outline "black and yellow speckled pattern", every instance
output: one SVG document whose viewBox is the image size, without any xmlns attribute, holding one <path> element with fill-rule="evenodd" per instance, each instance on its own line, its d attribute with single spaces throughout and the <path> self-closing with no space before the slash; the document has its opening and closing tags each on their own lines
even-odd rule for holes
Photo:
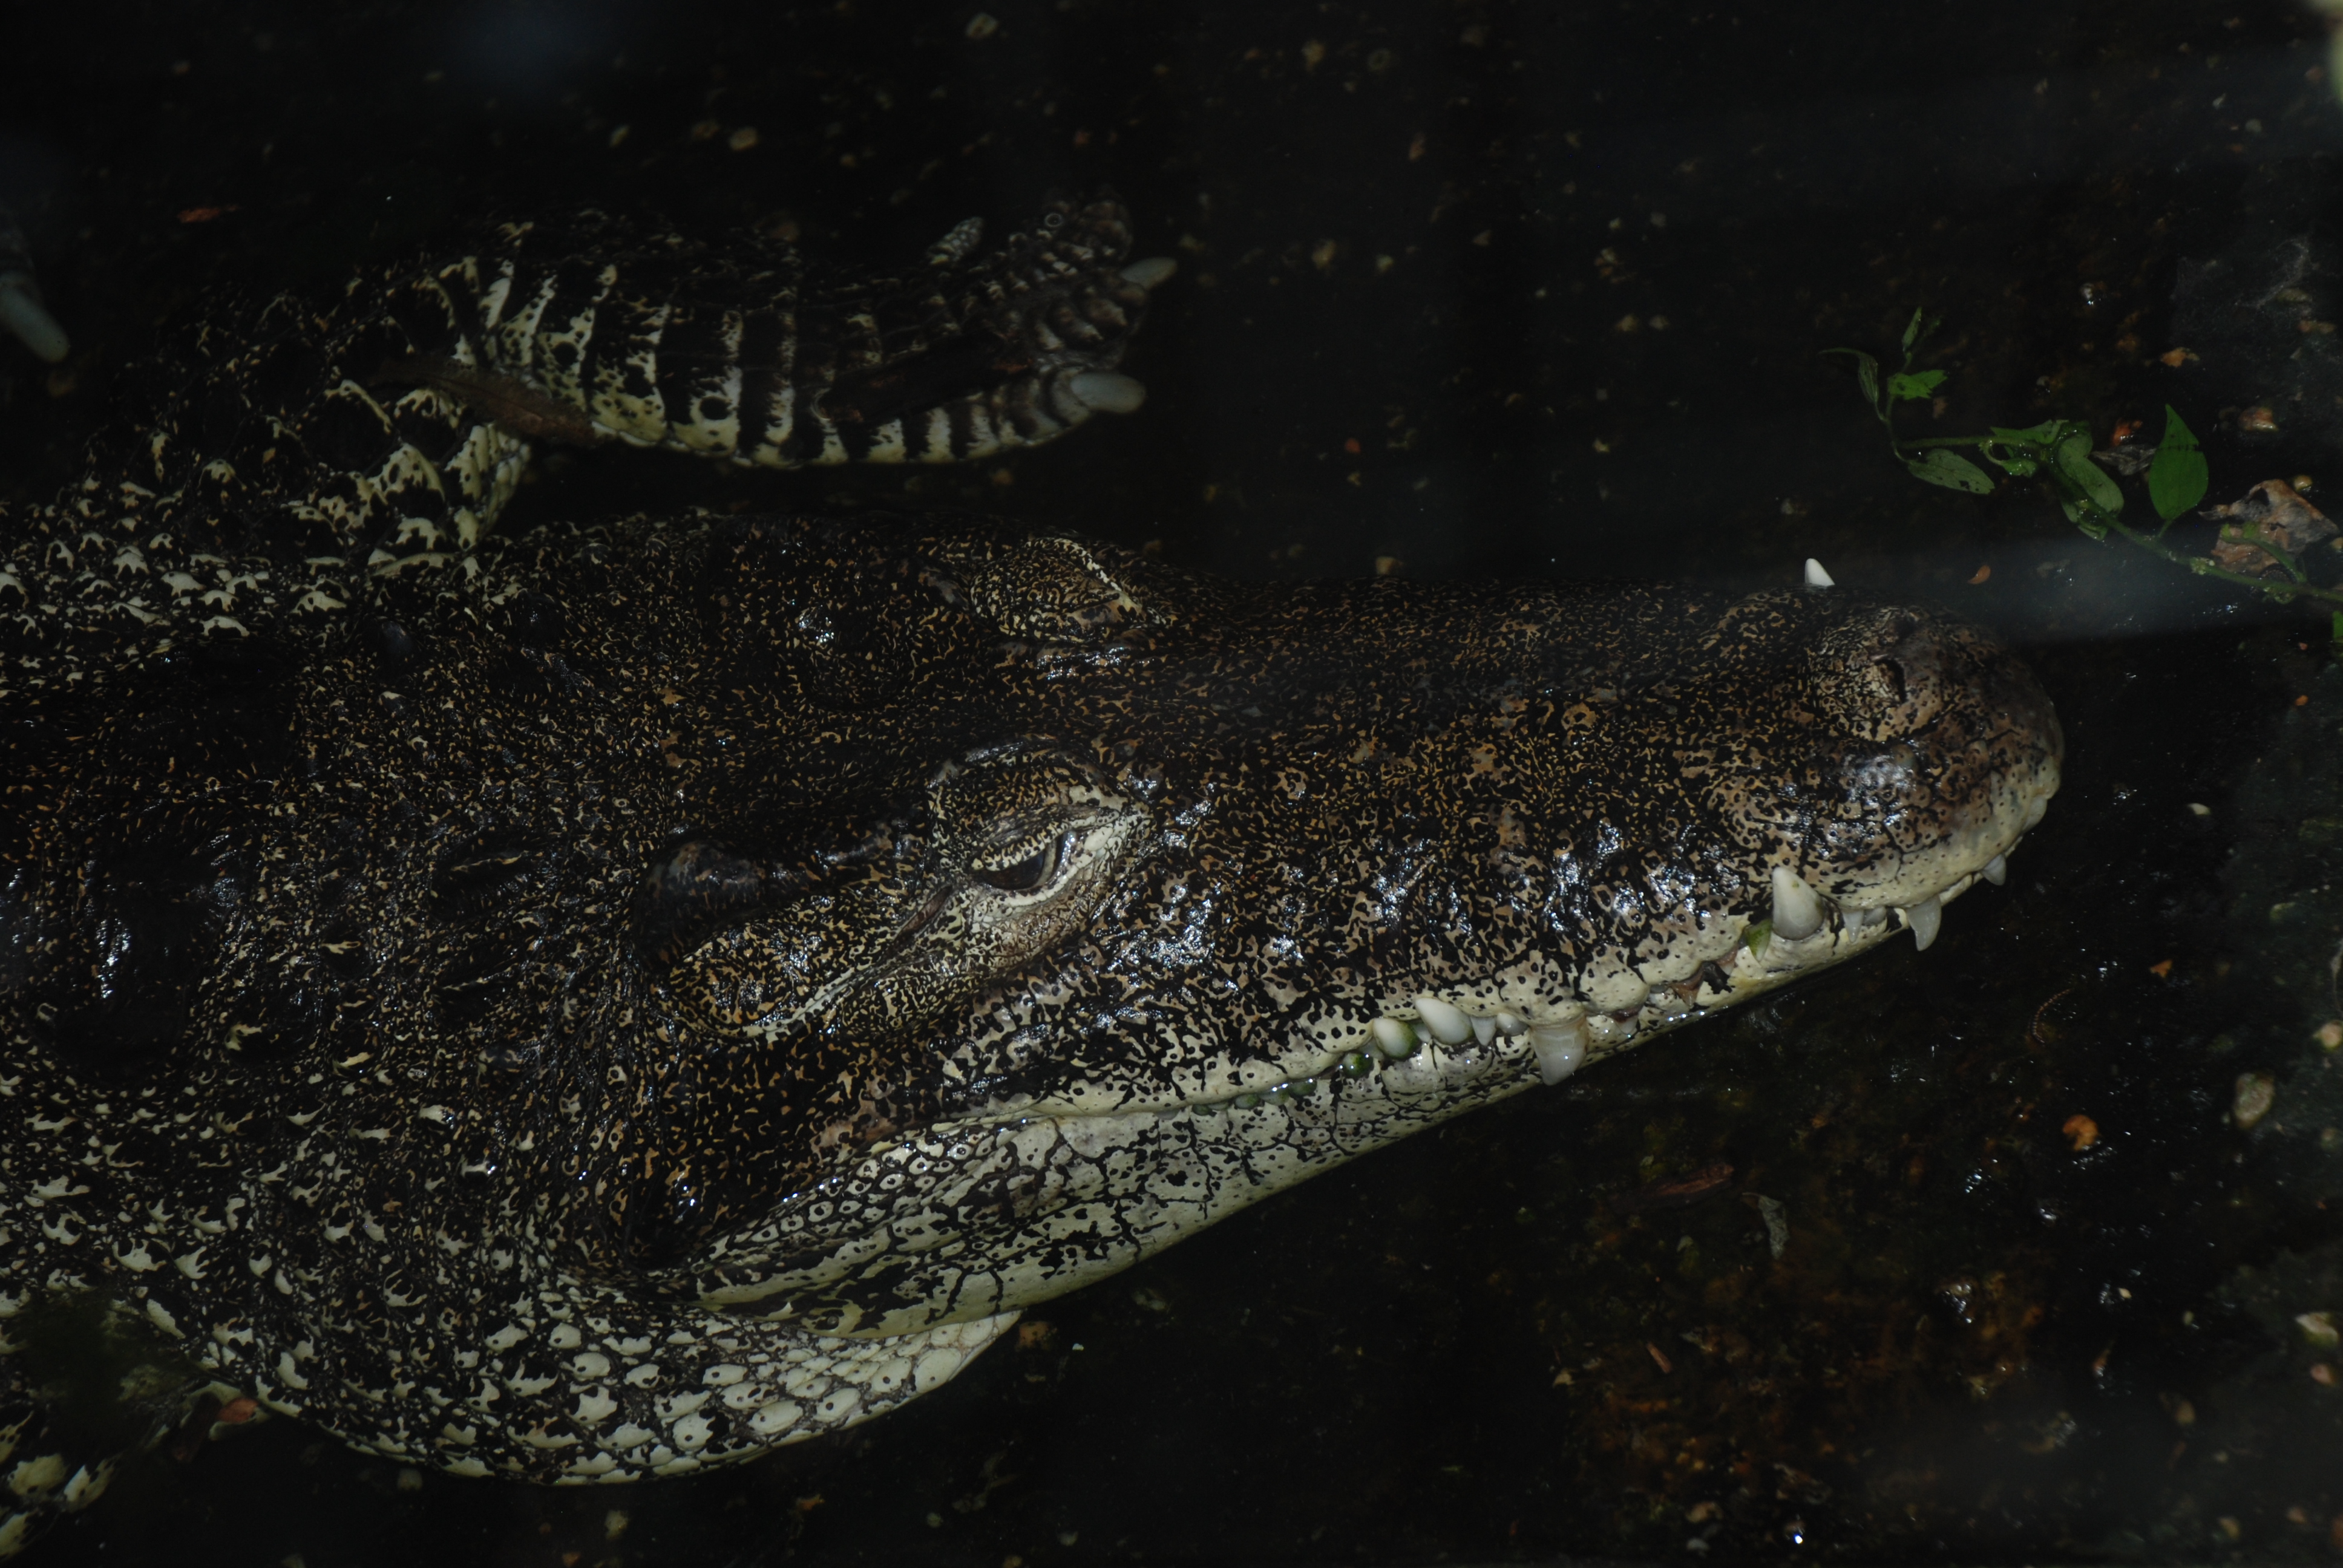
<svg viewBox="0 0 2343 1568">
<path fill-rule="evenodd" d="M 950 1378 L 1023 1307 L 1097 1278 L 1331 1165 L 1885 940 L 1998 866 L 2056 787 L 2060 741 L 2048 705 L 2021 666 L 1969 628 L 1829 589 L 1731 596 L 1649 587 L 1364 583 L 1250 588 L 986 520 L 745 518 L 546 528 L 463 551 L 443 569 L 369 570 L 341 555 L 350 601 L 208 638 L 156 627 L 105 675 L 13 689 L 0 818 L 0 1089 L 20 1130 L 0 1153 L 0 1309 L 85 1295 L 216 1382 L 386 1455 L 467 1473 L 576 1483 L 683 1473 L 868 1418 Z M 106 1471 L 55 1443 L 23 1355 L 8 1355 L 18 1520 L 92 1496 Z"/>
<path fill-rule="evenodd" d="M 173 336 L 137 376 L 147 403 L 93 452 L 87 476 L 51 506 L 0 520 L 0 696 L 103 671 L 116 649 L 141 658 L 161 630 L 186 638 L 255 635 L 286 618 L 330 619 L 363 596 L 367 578 L 461 564 L 511 498 L 531 437 L 583 442 L 614 439 L 761 466 L 960 460 L 1052 439 L 1101 407 L 1135 407 L 1139 386 L 1113 372 L 1168 262 L 1125 264 L 1131 236 L 1123 208 L 1104 199 L 1052 203 L 1031 229 L 987 248 L 973 221 L 899 271 L 826 274 L 779 242 L 751 235 L 719 248 L 588 213 L 560 223 L 501 225 L 466 255 L 355 276 L 337 300 L 283 297 L 206 314 Z"/>
</svg>

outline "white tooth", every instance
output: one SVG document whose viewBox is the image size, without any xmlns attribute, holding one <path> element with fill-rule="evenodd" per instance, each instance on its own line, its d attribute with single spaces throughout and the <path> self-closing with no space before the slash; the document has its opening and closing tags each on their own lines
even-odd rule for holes
<svg viewBox="0 0 2343 1568">
<path fill-rule="evenodd" d="M 1994 885 L 2000 886 L 2005 884 L 2006 876 L 2006 865 L 2005 857 L 1996 854 L 1981 871 L 1984 879 Z"/>
<path fill-rule="evenodd" d="M 1808 557 L 1804 565 L 1804 585 L 1810 589 L 1830 588 L 1837 585 L 1817 559 Z"/>
<path fill-rule="evenodd" d="M 1493 1017 L 1474 1016 L 1470 1020 L 1472 1032 L 1477 1042 L 1483 1047 L 1492 1044 L 1497 1033 L 1497 1020 Z"/>
<path fill-rule="evenodd" d="M 1461 1010 L 1443 1000 L 1429 995 L 1419 995 L 1412 999 L 1412 1003 L 1433 1037 L 1443 1044 L 1460 1044 L 1472 1034 L 1470 1021 Z"/>
<path fill-rule="evenodd" d="M 2022 830 L 2029 831 L 2039 824 L 2046 811 L 2047 795 L 2036 795 L 2031 799 L 2028 804 L 2026 816 Z"/>
<path fill-rule="evenodd" d="M 1407 1021 L 1389 1017 L 1378 1017 L 1372 1024 L 1371 1030 L 1377 1048 L 1385 1057 L 1397 1060 L 1412 1056 L 1417 1048 L 1416 1036 Z"/>
<path fill-rule="evenodd" d="M 1517 1036 L 1526 1031 L 1530 1026 L 1524 1020 L 1511 1011 L 1500 1010 L 1494 1020 L 1496 1030 L 1499 1034 L 1508 1037 Z"/>
<path fill-rule="evenodd" d="M 1134 262 L 1122 268 L 1120 276 L 1125 280 L 1151 291 L 1172 277 L 1177 271 L 1178 264 L 1174 258 L 1164 256 L 1154 256 Z"/>
<path fill-rule="evenodd" d="M 1085 371 L 1072 377 L 1065 386 L 1076 399 L 1093 411 L 1121 414 L 1135 413 L 1142 405 L 1146 397 L 1146 388 L 1135 379 L 1114 372 Z"/>
<path fill-rule="evenodd" d="M 1389 1093 L 1403 1096 L 1433 1092 L 1442 1089 L 1447 1081 L 1437 1064 L 1428 1056 L 1392 1063 L 1386 1066 L 1380 1076 L 1381 1084 Z"/>
<path fill-rule="evenodd" d="M 71 349 L 64 329 L 45 307 L 31 279 L 21 272 L 0 276 L 0 325 L 17 337 L 41 359 L 53 365 L 65 360 Z"/>
<path fill-rule="evenodd" d="M 1528 1032 L 1543 1081 L 1550 1086 L 1572 1075 L 1584 1061 L 1588 1036 L 1584 1024 L 1574 1020 L 1567 1025 L 1535 1025 Z"/>
<path fill-rule="evenodd" d="M 1856 931 L 1864 930 L 1885 919 L 1885 910 L 1878 909 L 1857 909 L 1849 907 L 1842 909 L 1843 920 L 1849 930 Z"/>
<path fill-rule="evenodd" d="M 1941 925 L 1941 906 L 1938 899 L 1933 896 L 1920 903 L 1906 909 L 1903 912 L 1907 924 L 1915 934 L 1916 950 L 1926 950 L 1936 938 Z"/>
<path fill-rule="evenodd" d="M 1786 940 L 1800 940 L 1815 933 L 1823 926 L 1824 913 L 1821 898 L 1791 867 L 1777 865 L 1772 870 L 1773 913 L 1772 925 L 1774 935 Z"/>
<path fill-rule="evenodd" d="M 1584 1020 L 1592 1039 L 1607 1045 L 1620 1046 L 1634 1039 L 1640 1027 L 1640 1020 L 1634 1016 L 1622 1020 L 1606 1013 L 1597 1013 Z"/>
</svg>

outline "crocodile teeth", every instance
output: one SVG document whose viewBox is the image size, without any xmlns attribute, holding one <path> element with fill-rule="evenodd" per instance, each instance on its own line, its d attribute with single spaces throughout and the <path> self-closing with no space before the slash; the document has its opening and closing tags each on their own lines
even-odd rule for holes
<svg viewBox="0 0 2343 1568">
<path fill-rule="evenodd" d="M 1804 585 L 1810 589 L 1822 589 L 1836 587 L 1835 581 L 1818 560 L 1809 557 L 1804 563 Z"/>
<path fill-rule="evenodd" d="M 1820 895 L 1790 867 L 1776 865 L 1772 871 L 1773 910 L 1771 926 L 1775 936 L 1787 940 L 1802 940 L 1815 933 L 1823 926 L 1824 908 Z"/>
<path fill-rule="evenodd" d="M 1459 1044 L 1470 1037 L 1473 1031 L 1466 1015 L 1453 1005 L 1429 995 L 1418 995 L 1411 1000 L 1423 1022 L 1433 1038 L 1441 1043 L 1450 1045 Z"/>
<path fill-rule="evenodd" d="M 1146 396 L 1145 387 L 1134 378 L 1113 372 L 1084 371 L 1072 377 L 1065 387 L 1077 400 L 1093 411 L 1123 414 L 1134 412 L 1142 406 Z"/>
<path fill-rule="evenodd" d="M 1542 1081 L 1550 1086 L 1572 1075 L 1584 1060 L 1588 1035 L 1583 1023 L 1574 1021 L 1568 1024 L 1534 1026 L 1529 1032 L 1533 1052 L 1537 1060 Z"/>
<path fill-rule="evenodd" d="M 1530 1027 L 1526 1020 L 1513 1012 L 1501 1010 L 1495 1014 L 1494 1022 L 1495 1031 L 1499 1034 L 1509 1038 L 1520 1035 L 1527 1031 Z"/>
<path fill-rule="evenodd" d="M 1484 1047 L 1492 1044 L 1497 1033 L 1497 1020 L 1493 1017 L 1474 1016 L 1470 1020 L 1471 1030 L 1477 1043 Z"/>
<path fill-rule="evenodd" d="M 1125 280 L 1151 291 L 1176 274 L 1178 265 L 1175 259 L 1168 256 L 1155 256 L 1136 261 L 1121 269 L 1120 276 Z"/>
<path fill-rule="evenodd" d="M 1941 901 L 1936 896 L 1932 897 L 1902 911 L 1906 923 L 1915 934 L 1916 950 L 1926 950 L 1937 937 L 1941 923 Z"/>
<path fill-rule="evenodd" d="M 21 339 L 40 359 L 52 364 L 62 362 L 71 351 L 68 337 L 60 325 L 43 305 L 36 286 L 25 273 L 0 274 L 0 325 Z"/>
<path fill-rule="evenodd" d="M 1622 1046 L 1634 1038 L 1640 1028 L 1640 1017 L 1632 1012 L 1623 1017 L 1617 1014 L 1596 1013 L 1584 1020 L 1591 1039 L 1610 1047 Z"/>
<path fill-rule="evenodd" d="M 1395 1060 L 1404 1060 L 1413 1054 L 1417 1047 L 1415 1033 L 1407 1021 L 1390 1017 L 1377 1017 L 1370 1027 L 1377 1049 L 1387 1058 Z"/>
<path fill-rule="evenodd" d="M 2036 795 L 2029 801 L 2023 830 L 2029 831 L 2039 824 L 2046 811 L 2048 799 L 2046 795 Z"/>
<path fill-rule="evenodd" d="M 1996 886 L 2004 885 L 2006 878 L 2006 865 L 2005 857 L 1996 854 L 1983 869 L 1981 874 L 1986 880 Z"/>
</svg>

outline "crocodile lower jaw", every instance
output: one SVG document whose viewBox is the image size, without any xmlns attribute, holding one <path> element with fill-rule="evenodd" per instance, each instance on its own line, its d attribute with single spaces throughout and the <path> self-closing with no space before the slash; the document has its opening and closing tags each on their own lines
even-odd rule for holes
<svg viewBox="0 0 2343 1568">
<path fill-rule="evenodd" d="M 1495 981 L 1420 994 L 1380 1012 L 1321 1022 L 1313 1030 L 1330 1045 L 1282 1074 L 1225 1092 L 1151 1103 L 1049 1097 L 950 1124 L 964 1128 L 1027 1120 L 1253 1110 L 1264 1104 L 1304 1101 L 1340 1085 L 1375 1086 L 1396 1097 L 1425 1096 L 1491 1078 L 1534 1076 L 1550 1086 L 1644 1038 L 1684 1025 L 1845 960 L 1908 930 L 1924 951 L 1936 937 L 1942 910 L 1981 879 L 1999 884 L 2006 874 L 2006 851 L 1909 906 L 1865 909 L 1822 901 L 1805 936 L 1783 936 L 1777 914 L 1764 940 L 1752 941 L 1757 923 L 1735 915 L 1715 924 L 1733 943 L 1729 955 L 1715 960 L 1728 980 L 1722 991 L 1704 980 L 1650 987 L 1641 1006 L 1605 1011 L 1580 1000 L 1556 1002 L 1505 993 L 1513 989 Z"/>
</svg>

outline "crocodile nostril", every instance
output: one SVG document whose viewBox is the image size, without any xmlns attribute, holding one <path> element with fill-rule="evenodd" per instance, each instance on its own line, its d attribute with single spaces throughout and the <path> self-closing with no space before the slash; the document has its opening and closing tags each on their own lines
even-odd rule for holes
<svg viewBox="0 0 2343 1568">
<path fill-rule="evenodd" d="M 1853 617 L 1830 630 L 1811 657 L 1808 667 L 1823 717 L 1846 737 L 1874 742 L 1925 734 L 1965 688 L 1960 651 L 1961 635 L 1905 612 L 1881 610 Z"/>
</svg>

